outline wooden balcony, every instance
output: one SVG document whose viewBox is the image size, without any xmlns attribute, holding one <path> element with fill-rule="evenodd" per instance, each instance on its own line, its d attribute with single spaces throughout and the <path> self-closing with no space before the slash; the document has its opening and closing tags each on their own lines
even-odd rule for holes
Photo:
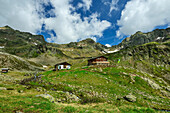
<svg viewBox="0 0 170 113">
<path fill-rule="evenodd" d="M 103 64 L 110 64 L 110 62 L 106 61 L 93 61 L 92 63 L 93 65 L 97 65 L 100 64 L 98 65 Z"/>
</svg>

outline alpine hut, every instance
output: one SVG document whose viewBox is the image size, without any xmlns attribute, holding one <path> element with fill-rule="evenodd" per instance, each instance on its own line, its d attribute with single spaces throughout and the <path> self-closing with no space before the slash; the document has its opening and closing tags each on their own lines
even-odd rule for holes
<svg viewBox="0 0 170 113">
<path fill-rule="evenodd" d="M 61 62 L 63 63 L 56 64 L 55 67 L 55 71 L 58 70 L 66 69 L 70 69 L 71 68 L 71 64 L 70 64 L 66 62 Z"/>
<path fill-rule="evenodd" d="M 109 59 L 103 56 L 99 56 L 99 57 L 92 58 L 88 60 L 88 65 L 109 65 L 110 64 L 108 60 Z"/>
</svg>

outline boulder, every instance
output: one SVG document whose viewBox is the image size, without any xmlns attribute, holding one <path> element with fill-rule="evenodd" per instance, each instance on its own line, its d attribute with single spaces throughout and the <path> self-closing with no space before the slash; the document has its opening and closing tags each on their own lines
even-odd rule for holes
<svg viewBox="0 0 170 113">
<path fill-rule="evenodd" d="M 0 87 L 0 90 L 6 90 L 8 89 L 4 87 Z"/>
<path fill-rule="evenodd" d="M 25 91 L 21 90 L 18 90 L 19 93 L 23 93 Z"/>
<path fill-rule="evenodd" d="M 123 98 L 126 100 L 130 102 L 135 102 L 136 101 L 136 97 L 134 95 L 128 94 L 130 95 L 127 95 Z"/>
<path fill-rule="evenodd" d="M 144 80 L 146 80 L 150 86 L 154 89 L 162 89 L 159 85 L 147 78 L 144 78 Z"/>
<path fill-rule="evenodd" d="M 36 97 L 42 97 L 48 99 L 49 101 L 54 103 L 55 101 L 54 97 L 48 94 L 39 94 L 41 95 L 36 95 Z"/>
<path fill-rule="evenodd" d="M 76 95 L 72 94 L 71 94 L 68 92 L 66 92 L 66 96 L 67 100 L 71 102 L 74 101 L 78 102 L 80 100 Z"/>
</svg>

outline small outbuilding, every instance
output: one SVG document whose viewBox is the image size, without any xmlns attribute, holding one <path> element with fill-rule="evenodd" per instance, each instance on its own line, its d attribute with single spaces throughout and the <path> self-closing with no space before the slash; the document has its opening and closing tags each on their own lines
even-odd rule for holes
<svg viewBox="0 0 170 113">
<path fill-rule="evenodd" d="M 107 60 L 109 59 L 103 56 L 99 56 L 99 57 L 92 58 L 88 60 L 88 65 L 109 65 L 111 63 Z"/>
<path fill-rule="evenodd" d="M 61 62 L 63 63 L 56 64 L 55 67 L 55 71 L 58 70 L 67 69 L 71 69 L 71 64 L 70 64 L 66 62 Z"/>
<path fill-rule="evenodd" d="M 8 73 L 8 70 L 10 69 L 6 68 L 2 68 L 1 71 L 1 73 Z"/>
</svg>

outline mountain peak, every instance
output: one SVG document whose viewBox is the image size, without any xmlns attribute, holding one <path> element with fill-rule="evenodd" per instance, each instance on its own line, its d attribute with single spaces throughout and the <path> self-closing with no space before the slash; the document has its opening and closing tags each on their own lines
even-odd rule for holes
<svg viewBox="0 0 170 113">
<path fill-rule="evenodd" d="M 5 29 L 13 29 L 7 25 L 3 27 L 0 27 L 0 30 Z"/>
<path fill-rule="evenodd" d="M 89 38 L 86 39 L 79 42 L 85 42 L 91 44 L 96 42 L 92 39 L 90 38 Z"/>
<path fill-rule="evenodd" d="M 3 27 L 6 27 L 4 28 L 13 29 L 9 26 L 7 25 Z"/>
<path fill-rule="evenodd" d="M 159 42 L 165 42 L 169 40 L 170 40 L 170 28 L 165 28 L 167 29 L 157 29 L 151 32 L 145 33 L 144 33 L 140 31 L 137 32 L 129 37 L 125 39 L 117 46 L 115 47 L 124 47 L 124 48 L 132 46 L 140 45 L 151 42 L 156 42 L 154 41 Z"/>
</svg>

